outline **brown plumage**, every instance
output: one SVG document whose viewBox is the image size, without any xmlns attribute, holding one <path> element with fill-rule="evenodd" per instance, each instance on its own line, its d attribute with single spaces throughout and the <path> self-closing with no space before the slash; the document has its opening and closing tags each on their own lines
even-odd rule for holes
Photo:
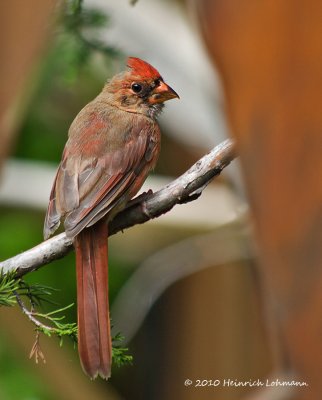
<svg viewBox="0 0 322 400">
<path fill-rule="evenodd" d="M 149 64 L 137 58 L 130 57 L 128 61 L 129 70 L 117 75 L 108 82 L 98 96 L 81 110 L 71 125 L 68 138 L 52 189 L 44 227 L 44 237 L 47 238 L 54 233 L 63 218 L 67 236 L 74 239 L 76 255 L 78 319 L 78 346 L 81 363 L 85 372 L 93 379 L 98 375 L 107 379 L 110 375 L 112 357 L 109 312 L 107 269 L 107 224 L 140 189 L 150 170 L 154 168 L 160 151 L 160 131 L 156 121 L 165 101 L 179 96 L 163 80 L 158 71 Z"/>
</svg>

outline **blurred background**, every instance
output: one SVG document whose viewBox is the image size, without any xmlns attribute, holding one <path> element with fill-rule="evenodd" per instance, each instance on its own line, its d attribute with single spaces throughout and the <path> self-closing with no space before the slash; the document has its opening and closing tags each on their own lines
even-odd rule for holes
<svg viewBox="0 0 322 400">
<path fill-rule="evenodd" d="M 69 126 L 80 109 L 97 95 L 108 78 L 124 68 L 127 56 L 136 56 L 151 62 L 180 96 L 180 100 L 168 104 L 160 120 L 163 136 L 161 156 L 157 167 L 143 188 L 156 190 L 184 172 L 205 153 L 232 133 L 237 136 L 246 182 L 246 197 L 238 162 L 233 162 L 215 182 L 211 183 L 196 202 L 179 206 L 166 215 L 112 237 L 109 250 L 111 314 L 114 333 L 121 332 L 125 337 L 124 343 L 133 357 L 133 365 L 114 367 L 110 381 L 91 381 L 82 373 L 74 344 L 66 338 L 61 348 L 58 339 L 41 336 L 40 343 L 47 362 L 37 364 L 28 358 L 35 335 L 33 326 L 18 308 L 0 308 L 0 400 L 94 399 L 149 399 L 216 400 L 297 398 L 290 389 L 254 391 L 247 387 L 186 387 L 184 381 L 227 379 L 242 381 L 265 380 L 267 376 L 276 376 L 283 381 L 300 363 L 302 346 L 294 357 L 275 315 L 275 310 L 283 310 L 286 322 L 290 297 L 284 305 L 282 297 L 273 296 L 283 291 L 289 276 L 277 274 L 278 260 L 283 260 L 287 272 L 288 255 L 275 254 L 265 233 L 269 231 L 279 246 L 278 236 L 284 230 L 276 225 L 264 229 L 265 222 L 274 216 L 282 221 L 284 211 L 276 214 L 272 206 L 278 206 L 276 187 L 270 185 L 272 174 L 278 179 L 280 158 L 261 158 L 260 151 L 264 146 L 269 154 L 269 143 L 261 142 L 251 151 L 245 132 L 272 132 L 276 126 L 265 115 L 271 116 L 271 106 L 278 97 L 262 96 L 265 113 L 252 93 L 267 93 L 269 82 L 265 87 L 255 67 L 255 62 L 267 63 L 266 53 L 255 39 L 258 32 L 267 39 L 272 31 L 268 22 L 266 31 L 256 28 L 270 15 L 276 26 L 288 18 L 284 11 L 279 13 L 277 7 L 263 9 L 251 1 L 241 9 L 234 1 L 222 2 L 171 0 L 69 0 L 63 1 L 45 0 L 13 1 L 0 4 L 1 34 L 0 141 L 1 182 L 0 191 L 0 259 L 4 260 L 41 242 L 43 222 L 50 190 L 66 139 Z M 37 282 L 59 289 L 52 297 L 62 307 L 76 301 L 74 257 L 72 253 L 24 277 L 29 284 Z M 267 190 L 260 193 L 261 163 L 268 165 L 274 159 Z M 65 312 L 68 322 L 76 321 L 76 306 Z M 294 165 L 286 161 L 288 175 L 285 180 L 294 175 Z M 244 58 L 245 54 L 255 59 L 248 70 Z M 264 216 L 259 212 L 267 201 L 271 208 Z M 322 230 L 318 228 L 312 234 L 317 244 Z M 251 201 L 255 218 L 249 216 L 248 195 Z M 301 371 L 313 373 L 319 362 L 311 366 Z M 299 319 L 291 324 L 293 330 L 306 319 Z M 254 226 L 260 240 L 253 244 Z M 309 375 L 299 373 L 300 380 L 309 380 Z M 320 265 L 320 256 L 316 253 L 315 266 Z M 312 146 L 318 149 L 322 141 L 315 141 Z M 274 49 L 275 41 L 268 39 L 267 43 Z M 317 297 L 314 309 L 321 311 Z M 52 305 L 44 304 L 44 310 L 51 310 Z M 254 118 L 249 118 L 250 110 L 255 110 Z M 307 254 L 308 248 L 304 246 L 301 256 Z M 288 249 L 293 258 L 292 241 Z M 267 279 L 273 266 L 272 277 Z M 301 230 L 300 222 L 295 228 Z"/>
</svg>

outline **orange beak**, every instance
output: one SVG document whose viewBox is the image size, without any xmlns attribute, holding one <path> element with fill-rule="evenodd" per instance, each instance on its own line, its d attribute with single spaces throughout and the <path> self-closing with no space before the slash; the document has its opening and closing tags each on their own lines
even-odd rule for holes
<svg viewBox="0 0 322 400">
<path fill-rule="evenodd" d="M 178 98 L 179 100 L 179 96 L 172 88 L 162 81 L 161 81 L 159 85 L 153 90 L 152 95 L 150 99 L 150 104 L 160 103 L 174 98 Z"/>
</svg>

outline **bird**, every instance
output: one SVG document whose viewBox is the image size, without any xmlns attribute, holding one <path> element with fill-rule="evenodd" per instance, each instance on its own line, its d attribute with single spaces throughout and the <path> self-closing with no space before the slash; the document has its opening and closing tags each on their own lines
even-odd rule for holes
<svg viewBox="0 0 322 400">
<path fill-rule="evenodd" d="M 128 57 L 127 62 L 127 69 L 108 80 L 100 94 L 80 111 L 73 121 L 68 132 L 68 137 L 53 184 L 44 224 L 44 239 L 48 239 L 58 228 L 63 220 L 66 236 L 72 239 L 76 255 L 78 346 L 80 362 L 85 373 L 93 380 L 98 376 L 107 379 L 111 376 L 112 348 L 108 291 L 108 224 L 139 191 L 150 171 L 155 167 L 160 151 L 161 133 L 157 121 L 166 101 L 180 96 L 166 83 L 156 68 L 147 62 L 137 57 Z"/>
</svg>

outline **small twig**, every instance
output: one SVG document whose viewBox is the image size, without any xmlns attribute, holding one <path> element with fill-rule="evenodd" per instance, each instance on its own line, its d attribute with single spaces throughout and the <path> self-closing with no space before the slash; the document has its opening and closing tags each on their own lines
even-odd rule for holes
<svg viewBox="0 0 322 400">
<path fill-rule="evenodd" d="M 14 291 L 15 296 L 17 300 L 17 302 L 20 307 L 22 311 L 28 318 L 32 323 L 42 330 L 46 330 L 51 332 L 54 333 L 56 332 L 56 329 L 50 326 L 44 324 L 40 321 L 34 316 L 34 312 L 33 310 L 34 306 L 32 304 L 32 310 L 28 310 L 28 309 L 21 298 L 17 291 Z"/>
<path fill-rule="evenodd" d="M 141 224 L 153 218 L 156 218 L 172 209 L 177 204 L 182 204 L 196 199 L 210 182 L 214 177 L 218 176 L 225 167 L 236 157 L 235 148 L 233 141 L 228 139 L 214 148 L 206 155 L 194 164 L 191 168 L 178 178 L 160 190 L 154 193 L 149 193 L 139 202 L 135 200 L 129 203 L 128 207 L 117 215 L 109 224 L 109 236 L 137 224 Z M 17 276 L 21 276 L 29 272 L 35 271 L 40 267 L 49 263 L 54 260 L 64 257 L 72 248 L 72 241 L 66 237 L 64 232 L 38 245 L 33 248 L 0 263 L 0 269 L 5 273 L 13 270 L 17 270 Z"/>
<path fill-rule="evenodd" d="M 35 305 L 31 296 L 29 299 L 31 303 L 31 310 L 28 309 L 20 296 L 17 291 L 13 291 L 15 296 L 18 304 L 24 313 L 32 323 L 36 326 L 36 330 L 42 332 L 48 336 L 55 335 L 62 341 L 63 337 L 68 336 L 73 340 L 77 342 L 77 325 L 74 323 L 62 323 L 61 321 L 65 318 L 64 315 L 60 316 L 55 316 L 58 314 L 73 306 L 73 303 L 67 306 L 62 308 L 45 314 L 37 312 L 35 312 Z M 40 321 L 38 318 L 44 319 L 46 321 L 50 321 L 52 326 L 47 325 Z"/>
</svg>

